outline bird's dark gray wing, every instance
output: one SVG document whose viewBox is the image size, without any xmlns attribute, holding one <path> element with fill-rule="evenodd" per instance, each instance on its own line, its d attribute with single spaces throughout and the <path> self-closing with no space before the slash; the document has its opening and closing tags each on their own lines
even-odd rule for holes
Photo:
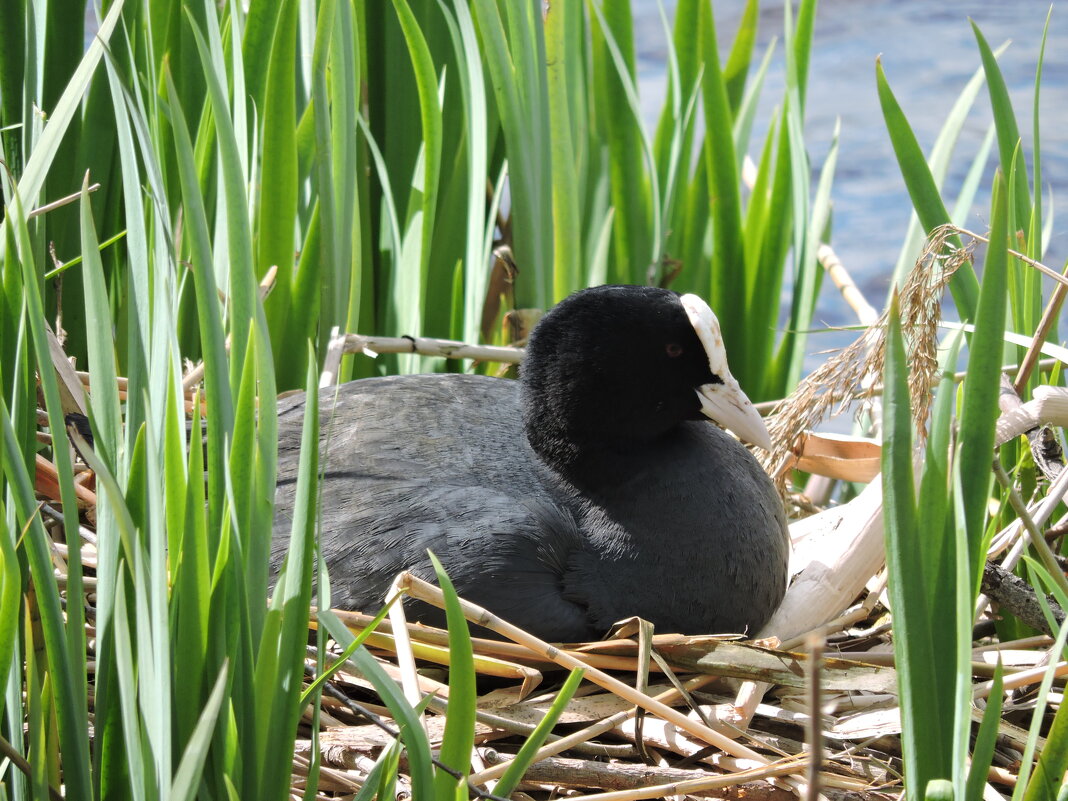
<svg viewBox="0 0 1068 801">
<path fill-rule="evenodd" d="M 574 573 L 590 561 L 573 520 L 563 511 L 547 503 L 529 503 L 484 487 L 427 485 L 421 482 L 354 480 L 328 476 L 322 484 L 322 530 L 332 532 L 321 540 L 322 555 L 329 569 L 333 606 L 373 613 L 380 607 L 394 577 L 403 569 L 436 584 L 427 552 L 433 550 L 462 596 L 535 634 L 569 632 L 563 639 L 577 641 L 594 636 L 584 607 L 569 596 L 568 588 L 575 580 Z M 444 614 L 420 605 L 412 608 L 416 619 L 441 626 Z M 273 543 L 272 563 L 281 564 L 289 537 L 280 530 Z M 379 513 L 385 507 L 394 510 L 389 516 Z"/>
<path fill-rule="evenodd" d="M 535 634 L 567 632 L 567 640 L 583 640 L 600 633 L 591 629 L 585 609 L 570 590 L 588 571 L 590 560 L 574 520 L 563 507 L 552 502 L 532 467 L 536 460 L 514 458 L 518 441 L 526 449 L 512 382 L 471 377 L 457 385 L 454 376 L 438 382 L 424 375 L 418 383 L 388 378 L 345 385 L 336 403 L 329 392 L 322 395 L 320 511 L 323 553 L 330 575 L 333 605 L 372 613 L 378 609 L 395 575 L 403 569 L 434 581 L 427 550 L 435 552 L 461 595 Z M 279 415 L 280 453 L 272 568 L 277 571 L 288 545 L 303 402 L 283 401 Z M 441 623 L 442 613 L 416 605 L 412 611 L 426 622 Z"/>
</svg>

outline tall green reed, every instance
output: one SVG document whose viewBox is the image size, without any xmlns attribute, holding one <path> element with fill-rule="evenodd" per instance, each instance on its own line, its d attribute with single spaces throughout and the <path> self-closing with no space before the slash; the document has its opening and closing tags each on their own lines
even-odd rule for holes
<svg viewBox="0 0 1068 801">
<path fill-rule="evenodd" d="M 925 159 L 880 64 L 876 66 L 878 89 L 887 127 L 922 230 L 928 232 L 951 220 L 938 190 L 957 133 L 984 77 L 987 83 L 998 147 L 998 167 L 993 182 L 989 236 L 980 283 L 969 262 L 956 271 L 949 285 L 960 316 L 975 325 L 969 329 L 966 379 L 958 390 L 952 380 L 961 339 L 946 342 L 943 381 L 938 388 L 924 448 L 915 450 L 914 421 L 907 388 L 908 367 L 901 324 L 892 310 L 885 373 L 883 479 L 895 652 L 901 698 L 906 791 L 909 798 L 945 797 L 981 799 L 983 794 L 1001 710 L 1000 667 L 974 742 L 970 740 L 973 705 L 971 677 L 972 620 L 987 550 L 994 532 L 1009 520 L 989 512 L 993 494 L 1003 510 L 1008 507 L 1005 488 L 995 492 L 992 469 L 1001 364 L 1019 359 L 1018 348 L 1007 344 L 1007 333 L 1030 335 L 1038 328 L 1044 293 L 1037 273 L 1008 251 L 1011 247 L 1036 260 L 1044 253 L 1038 104 L 1045 36 L 1040 47 L 1033 103 L 1032 184 L 1029 180 L 1019 131 L 997 59 L 979 30 L 973 25 L 982 65 L 949 114 L 929 162 Z M 1054 798 L 1057 792 L 1052 775 L 1063 776 L 1068 765 L 1063 748 L 1056 747 L 1041 756 L 1034 780 L 1029 782 L 1035 741 L 1042 724 L 1050 678 L 1048 674 L 1031 723 L 1028 752 L 1013 797 Z M 993 140 L 989 135 L 973 159 L 954 217 L 969 207 Z M 998 456 L 1013 465 L 1017 479 L 1035 488 L 1034 466 L 1025 450 L 1007 442 Z M 1032 559 L 1028 569 L 1037 588 L 1065 598 L 1063 587 Z M 1052 652 L 1063 653 L 1068 629 L 1062 626 Z M 916 252 L 918 237 L 910 235 L 901 256 Z M 1055 729 L 1066 726 L 1062 706 L 1052 722 Z M 1008 620 L 998 626 L 1006 632 L 1019 630 Z M 946 247 L 959 248 L 960 240 L 954 236 Z"/>
<path fill-rule="evenodd" d="M 813 199 L 801 124 L 816 3 L 806 0 L 784 18 L 788 87 L 759 155 L 756 186 L 744 193 L 737 181 L 771 52 L 753 66 L 758 7 L 750 0 L 729 56 L 721 66 L 712 7 L 701 0 L 682 2 L 669 37 L 670 90 L 653 137 L 643 128 L 635 75 L 633 29 L 627 2 L 542 4 L 533 0 L 322 2 L 316 5 L 281 3 L 112 4 L 86 51 L 78 10 L 53 1 L 26 5 L 0 29 L 0 142 L 6 166 L 0 265 L 0 577 L 0 656 L 6 656 L 1 729 L 15 750 L 32 757 L 33 773 L 4 775 L 10 798 L 39 797 L 62 784 L 68 797 L 284 797 L 301 699 L 315 525 L 314 448 L 306 447 L 287 575 L 265 605 L 276 457 L 276 394 L 283 389 L 312 387 L 331 330 L 478 338 L 490 287 L 490 253 L 495 244 L 510 245 L 517 268 L 513 296 L 519 308 L 545 309 L 571 291 L 602 280 L 662 284 L 705 295 L 716 305 L 740 379 L 754 397 L 782 394 L 799 375 L 800 334 L 810 321 L 819 280 L 813 245 L 824 233 L 834 146 Z M 94 442 L 78 444 L 97 477 L 95 586 L 87 606 L 65 414 L 78 408 L 89 417 Z M 65 351 L 90 373 L 86 409 L 62 395 L 46 324 L 59 319 Z M 57 465 L 64 513 L 61 536 L 34 502 L 33 475 L 38 451 Z M 443 369 L 440 362 L 414 357 L 344 363 L 343 376 L 386 370 Z M 802 296 L 783 321 L 777 307 L 788 264 Z M 38 376 L 53 443 L 36 441 Z M 43 203 L 82 189 L 76 207 L 37 215 Z M 58 536 L 70 547 L 58 582 L 48 541 Z M 200 392 L 187 399 L 187 362 L 202 362 Z M 450 741 L 450 765 L 467 746 L 460 726 Z M 309 403 L 304 442 L 315 442 L 315 406 Z M 277 267 L 270 294 L 261 302 L 258 284 Z"/>
</svg>

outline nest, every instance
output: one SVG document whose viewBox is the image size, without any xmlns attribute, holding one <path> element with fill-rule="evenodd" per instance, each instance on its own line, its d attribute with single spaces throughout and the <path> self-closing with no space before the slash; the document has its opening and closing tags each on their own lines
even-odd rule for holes
<svg viewBox="0 0 1068 801">
<path fill-rule="evenodd" d="M 563 645 L 545 643 L 470 603 L 462 603 L 466 618 L 502 638 L 472 640 L 478 682 L 476 746 L 467 780 L 472 796 L 494 798 L 494 783 L 549 712 L 567 671 L 581 669 L 585 678 L 517 788 L 538 799 L 556 796 L 623 800 L 691 796 L 784 800 L 803 792 L 832 799 L 891 797 L 902 790 L 900 706 L 892 645 L 893 620 L 884 591 L 879 480 L 850 503 L 821 509 L 802 499 L 798 506 L 817 512 L 792 524 L 794 580 L 781 609 L 763 631 L 736 636 L 688 636 L 653 632 L 640 621 L 624 621 L 605 641 Z M 362 788 L 380 754 L 399 737 L 399 727 L 366 674 L 330 644 L 325 663 L 336 670 L 324 686 L 319 716 L 305 715 L 293 760 L 292 787 L 298 797 L 315 762 L 319 799 L 351 798 Z M 764 466 L 784 486 L 818 420 L 854 401 L 877 404 L 886 333 L 885 314 L 850 346 L 812 373 L 779 408 L 769 429 L 779 446 Z M 1048 652 L 1053 641 L 1047 634 L 1005 643 L 994 637 L 991 612 L 977 624 L 972 654 L 972 699 L 979 709 L 989 693 L 996 659 L 1006 665 L 1005 695 L 990 784 L 1013 787 L 1027 746 L 1026 722 L 1050 700 L 1036 691 L 1051 657 L 1056 677 L 1065 675 L 1068 666 Z M 366 632 L 370 657 L 402 686 L 410 703 L 426 705 L 422 724 L 433 747 L 441 743 L 448 704 L 449 639 L 446 631 L 406 622 L 401 604 L 393 602 L 390 620 L 379 621 L 357 613 L 335 613 L 352 634 Z M 956 270 L 971 259 L 976 235 L 966 247 L 950 243 L 962 231 L 948 227 L 936 231 L 900 294 L 900 313 L 909 361 L 911 397 L 917 438 L 923 439 L 933 386 L 938 379 L 937 334 L 945 288 Z M 62 583 L 68 554 L 54 502 L 59 498 L 54 465 L 38 458 L 37 491 L 54 540 L 53 556 Z M 94 600 L 95 538 L 92 533 L 95 505 L 91 478 L 83 466 L 78 492 L 79 512 L 87 527 L 81 554 L 90 611 Z M 396 590 L 441 606 L 441 590 L 404 574 Z M 309 680 L 323 668 L 312 648 L 307 661 Z M 1063 521 L 1049 530 L 1051 537 L 1068 530 Z M 398 791 L 406 790 L 403 757 Z"/>
</svg>

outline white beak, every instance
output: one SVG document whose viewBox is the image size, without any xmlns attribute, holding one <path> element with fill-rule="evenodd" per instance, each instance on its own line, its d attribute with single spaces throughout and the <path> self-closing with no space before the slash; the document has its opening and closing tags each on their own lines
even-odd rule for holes
<svg viewBox="0 0 1068 801">
<path fill-rule="evenodd" d="M 762 419 L 729 370 L 718 320 L 706 302 L 696 295 L 688 294 L 681 297 L 682 304 L 707 354 L 712 374 L 720 379 L 720 383 L 709 383 L 696 389 L 703 414 L 746 441 L 770 451 L 772 447 L 770 436 Z"/>
</svg>

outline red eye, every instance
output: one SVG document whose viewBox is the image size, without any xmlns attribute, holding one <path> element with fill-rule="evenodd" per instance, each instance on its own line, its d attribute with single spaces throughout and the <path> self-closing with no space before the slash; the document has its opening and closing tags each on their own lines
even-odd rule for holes
<svg viewBox="0 0 1068 801">
<path fill-rule="evenodd" d="M 678 358 L 683 354 L 683 350 L 682 346 L 676 343 L 670 343 L 665 346 L 665 351 L 670 358 Z"/>
</svg>

